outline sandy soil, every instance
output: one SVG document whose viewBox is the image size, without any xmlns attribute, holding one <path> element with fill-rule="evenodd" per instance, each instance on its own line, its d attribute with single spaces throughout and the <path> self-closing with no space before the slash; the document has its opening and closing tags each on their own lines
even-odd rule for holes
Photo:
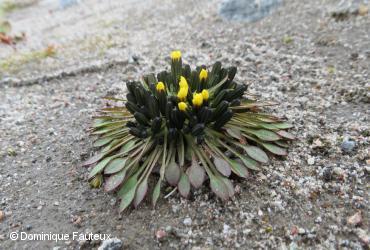
<svg viewBox="0 0 370 250">
<path fill-rule="evenodd" d="M 70 249 L 84 249 L 97 248 L 101 241 L 13 241 L 9 239 L 10 232 L 95 233 L 108 233 L 122 241 L 125 249 L 256 249 L 367 249 L 369 245 L 369 124 L 370 14 L 350 14 L 338 22 L 330 15 L 339 2 L 332 0 L 296 1 L 288 0 L 270 16 L 256 23 L 228 22 L 217 15 L 218 1 L 172 1 L 168 0 L 122 1 L 90 1 L 63 10 L 46 1 L 11 13 L 9 17 L 15 32 L 25 31 L 28 39 L 17 46 L 17 52 L 0 44 L 0 206 L 3 217 L 0 223 L 0 249 L 49 249 L 55 247 Z M 250 85 L 249 90 L 260 95 L 260 99 L 277 101 L 281 104 L 270 111 L 293 122 L 298 140 L 291 146 L 289 155 L 285 160 L 275 159 L 260 173 L 251 173 L 247 180 L 234 180 L 237 194 L 233 200 L 223 204 L 206 187 L 194 193 L 189 201 L 176 194 L 167 199 L 161 199 L 155 211 L 147 201 L 139 208 L 118 215 L 115 194 L 107 194 L 102 190 L 90 190 L 87 181 L 87 170 L 78 165 L 93 154 L 92 141 L 87 132 L 94 111 L 105 103 L 100 98 L 107 95 L 122 95 L 125 88 L 124 83 L 127 79 L 140 77 L 143 72 L 157 71 L 166 66 L 171 49 L 182 49 L 184 60 L 193 65 L 209 64 L 218 59 L 226 64 L 239 66 L 238 79 Z M 39 51 L 52 44 L 56 46 L 56 56 L 29 60 L 31 51 Z M 347 137 L 357 145 L 347 153 L 342 150 L 342 141 Z M 160 242 L 154 234 L 161 229 L 167 234 Z"/>
</svg>

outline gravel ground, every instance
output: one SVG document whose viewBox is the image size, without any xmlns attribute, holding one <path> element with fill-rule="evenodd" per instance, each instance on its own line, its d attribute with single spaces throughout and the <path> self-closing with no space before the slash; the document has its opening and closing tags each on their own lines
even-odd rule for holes
<svg viewBox="0 0 370 250">
<path fill-rule="evenodd" d="M 26 30 L 28 39 L 17 46 L 17 52 L 8 47 L 0 47 L 2 67 L 0 87 L 0 249 L 87 249 L 100 247 L 102 241 L 13 241 L 9 239 L 10 232 L 45 233 L 107 233 L 121 240 L 125 249 L 253 249 L 369 249 L 369 207 L 370 135 L 369 124 L 370 14 L 348 13 L 337 20 L 331 16 L 339 1 L 323 0 L 301 1 L 287 0 L 270 16 L 256 23 L 228 22 L 217 15 L 219 1 L 172 1 L 168 0 L 116 1 L 84 1 L 79 5 L 61 11 L 46 1 L 11 13 L 9 17 L 15 31 Z M 237 79 L 250 85 L 250 92 L 259 94 L 261 99 L 277 101 L 281 104 L 270 111 L 293 122 L 298 140 L 291 146 L 288 158 L 272 160 L 260 173 L 250 173 L 248 180 L 234 180 L 237 195 L 224 205 L 206 187 L 194 193 L 190 200 L 181 199 L 177 193 L 166 199 L 161 199 L 155 211 L 147 201 L 138 209 L 118 214 L 115 196 L 99 190 L 90 190 L 87 181 L 87 170 L 78 165 L 93 154 L 92 141 L 87 132 L 94 111 L 103 105 L 102 96 L 121 94 L 127 79 L 137 78 L 144 72 L 157 71 L 166 66 L 171 49 L 182 49 L 184 60 L 192 64 L 210 64 L 216 59 L 239 68 Z M 56 57 L 33 60 L 19 60 L 31 51 L 40 50 L 51 44 L 57 45 Z"/>
</svg>

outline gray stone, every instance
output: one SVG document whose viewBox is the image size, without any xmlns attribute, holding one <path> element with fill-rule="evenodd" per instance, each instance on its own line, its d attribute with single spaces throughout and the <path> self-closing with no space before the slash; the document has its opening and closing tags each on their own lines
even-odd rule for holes
<svg viewBox="0 0 370 250">
<path fill-rule="evenodd" d="M 365 6 L 368 4 L 368 0 L 349 0 L 345 1 L 339 1 L 339 3 L 333 8 L 330 11 L 331 16 L 337 20 L 343 20 L 349 18 L 350 15 L 356 15 L 360 14 L 360 6 Z"/>
<path fill-rule="evenodd" d="M 123 245 L 122 241 L 120 239 L 114 238 L 112 239 L 111 239 L 103 241 L 101 245 L 99 246 L 98 250 L 121 250 Z"/>
<path fill-rule="evenodd" d="M 185 218 L 183 222 L 185 224 L 183 225 L 190 226 L 191 226 L 192 222 L 192 219 L 188 217 L 186 218 Z"/>
<path fill-rule="evenodd" d="M 219 11 L 220 15 L 226 19 L 231 20 L 242 21 L 246 21 L 250 22 L 257 21 L 268 15 L 282 3 L 282 0 L 224 0 L 221 4 Z"/>
<path fill-rule="evenodd" d="M 356 145 L 355 141 L 351 140 L 347 138 L 345 138 L 342 143 L 341 146 L 342 151 L 346 153 L 348 153 L 352 152 Z"/>
</svg>

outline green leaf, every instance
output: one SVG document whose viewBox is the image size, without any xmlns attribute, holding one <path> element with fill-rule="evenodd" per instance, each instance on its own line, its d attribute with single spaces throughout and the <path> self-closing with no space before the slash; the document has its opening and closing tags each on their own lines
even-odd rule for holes
<svg viewBox="0 0 370 250">
<path fill-rule="evenodd" d="M 234 173 L 240 177 L 246 178 L 248 175 L 248 170 L 241 164 L 235 160 L 230 159 L 227 161 L 229 161 L 231 168 Z"/>
<path fill-rule="evenodd" d="M 100 154 L 97 154 L 87 160 L 83 163 L 82 162 L 82 166 L 88 166 L 97 162 L 102 158 L 104 157 L 104 154 L 102 153 L 98 153 Z"/>
<path fill-rule="evenodd" d="M 220 178 L 224 183 L 227 188 L 227 189 L 229 196 L 229 197 L 233 197 L 235 195 L 235 191 L 233 185 L 230 180 L 231 179 L 225 178 Z"/>
<path fill-rule="evenodd" d="M 235 128 L 226 128 L 227 133 L 231 136 L 239 140 L 243 139 L 242 138 L 242 136 L 241 131 Z"/>
<path fill-rule="evenodd" d="M 124 154 L 130 151 L 134 148 L 136 140 L 135 142 L 135 140 L 131 140 L 129 141 L 123 146 L 122 147 L 120 151 L 120 153 Z"/>
<path fill-rule="evenodd" d="M 122 125 L 114 125 L 116 126 L 112 126 L 100 128 L 93 132 L 92 134 L 97 135 L 106 134 L 104 133 L 112 132 L 116 130 L 120 130 L 122 127 Z"/>
<path fill-rule="evenodd" d="M 282 147 L 287 148 L 289 147 L 289 144 L 283 141 L 278 141 L 274 142 L 275 144 Z"/>
<path fill-rule="evenodd" d="M 182 173 L 181 176 L 180 180 L 178 184 L 178 188 L 181 195 L 182 196 L 186 198 L 187 198 L 190 192 L 190 184 L 188 176 L 184 173 Z"/>
<path fill-rule="evenodd" d="M 126 181 L 125 182 L 121 188 L 118 193 L 118 196 L 122 197 L 127 193 L 128 193 L 129 190 L 135 186 L 136 186 L 137 182 L 137 176 L 139 175 L 135 174 L 132 176 Z"/>
<path fill-rule="evenodd" d="M 277 128 L 282 129 L 286 129 L 294 127 L 292 126 L 294 125 L 284 122 L 280 122 L 282 123 L 274 123 L 273 125 Z"/>
<path fill-rule="evenodd" d="M 137 174 L 135 174 L 126 181 L 121 188 L 118 193 L 118 196 L 122 198 L 120 205 L 120 212 L 121 212 L 127 208 L 130 205 L 134 198 L 137 185 Z"/>
<path fill-rule="evenodd" d="M 267 163 L 269 159 L 268 158 L 267 154 L 261 149 L 255 146 L 245 146 L 244 148 L 247 154 L 253 159 L 262 163 Z"/>
<path fill-rule="evenodd" d="M 155 207 L 158 199 L 160 195 L 161 183 L 161 181 L 163 180 L 159 179 L 154 189 L 152 197 L 152 203 L 153 207 Z"/>
<path fill-rule="evenodd" d="M 144 179 L 139 185 L 136 191 L 135 198 L 133 202 L 133 203 L 136 209 L 140 203 L 141 203 L 144 198 L 146 194 L 148 189 L 148 185 L 147 178 L 144 178 Z"/>
<path fill-rule="evenodd" d="M 136 186 L 135 186 L 128 190 L 128 191 L 122 198 L 120 205 L 120 212 L 124 211 L 131 203 L 134 198 L 135 194 Z"/>
<path fill-rule="evenodd" d="M 122 171 L 118 173 L 109 177 L 105 183 L 104 188 L 106 192 L 110 192 L 116 189 L 123 181 L 125 177 L 126 173 L 126 171 Z"/>
<path fill-rule="evenodd" d="M 96 122 L 91 126 L 94 128 L 104 127 L 105 126 L 117 124 L 121 124 L 125 121 L 120 120 L 118 121 L 108 121 L 100 119 L 96 119 Z"/>
<path fill-rule="evenodd" d="M 225 78 L 220 81 L 220 82 L 208 89 L 208 91 L 210 95 L 210 96 L 214 96 L 213 95 L 218 88 L 220 87 L 227 81 L 228 77 L 229 76 L 225 76 Z"/>
<path fill-rule="evenodd" d="M 205 177 L 205 171 L 198 163 L 194 161 L 191 166 L 191 167 L 188 168 L 187 173 L 189 177 L 189 180 L 191 184 L 194 188 L 200 188 L 202 185 L 204 181 Z"/>
<path fill-rule="evenodd" d="M 184 140 L 184 139 L 181 135 L 179 141 L 179 146 L 180 146 L 178 151 L 179 161 L 179 165 L 182 166 L 184 165 L 185 155 Z"/>
<path fill-rule="evenodd" d="M 115 137 L 113 136 L 109 136 L 111 137 L 107 137 L 96 140 L 93 145 L 95 147 L 100 147 L 105 145 L 112 141 Z"/>
<path fill-rule="evenodd" d="M 277 155 L 281 155 L 283 156 L 287 155 L 287 150 L 283 148 L 282 148 L 270 143 L 261 143 L 266 149 L 272 153 Z"/>
<path fill-rule="evenodd" d="M 91 179 L 92 178 L 97 174 L 103 171 L 104 167 L 111 161 L 112 157 L 108 157 L 104 159 L 97 164 L 91 171 L 88 177 L 88 179 Z"/>
<path fill-rule="evenodd" d="M 168 164 L 168 165 L 165 171 L 165 177 L 168 182 L 171 186 L 176 186 L 178 183 L 180 178 L 181 172 L 180 173 L 180 168 L 176 162 L 172 161 Z"/>
<path fill-rule="evenodd" d="M 93 124 L 92 127 L 97 127 L 106 125 L 104 123 L 111 119 L 112 118 L 108 117 L 105 119 L 97 118 L 95 119 Z M 109 124 L 111 121 L 108 121 Z"/>
<path fill-rule="evenodd" d="M 115 159 L 114 159 L 110 162 L 109 163 L 104 169 L 104 174 L 113 174 L 117 172 L 118 172 L 123 169 L 126 163 L 127 159 L 125 158 L 117 158 Z"/>
<path fill-rule="evenodd" d="M 282 130 L 275 132 L 282 137 L 292 140 L 296 139 L 294 138 L 296 137 L 292 134 L 286 131 Z"/>
<path fill-rule="evenodd" d="M 213 192 L 220 198 L 225 201 L 229 198 L 229 195 L 228 188 L 224 182 L 220 179 L 215 176 L 211 175 L 210 178 L 210 185 Z"/>
<path fill-rule="evenodd" d="M 279 128 L 274 125 L 275 124 L 263 123 L 259 123 L 259 127 L 260 126 L 266 129 L 274 130 L 278 130 Z"/>
<path fill-rule="evenodd" d="M 245 131 L 249 133 L 250 133 L 256 136 L 260 139 L 266 141 L 276 141 L 280 139 L 281 139 L 281 137 L 275 133 L 271 131 L 263 129 L 255 130 L 249 129 Z"/>
<path fill-rule="evenodd" d="M 250 169 L 253 170 L 259 171 L 260 170 L 259 167 L 258 163 L 252 159 L 248 157 L 239 155 L 238 157 L 240 158 L 245 166 Z"/>
<path fill-rule="evenodd" d="M 216 168 L 222 175 L 226 176 L 230 176 L 231 172 L 231 169 L 229 163 L 223 159 L 219 157 L 215 156 L 212 158 L 214 158 L 213 161 Z"/>
</svg>

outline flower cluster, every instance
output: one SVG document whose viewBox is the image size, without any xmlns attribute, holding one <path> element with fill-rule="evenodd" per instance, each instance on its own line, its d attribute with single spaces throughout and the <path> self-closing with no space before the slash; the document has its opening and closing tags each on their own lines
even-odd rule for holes
<svg viewBox="0 0 370 250">
<path fill-rule="evenodd" d="M 152 198 L 153 206 L 157 202 L 162 186 L 166 183 L 177 188 L 182 196 L 187 197 L 192 188 L 199 188 L 208 179 L 211 188 L 216 195 L 224 200 L 234 195 L 234 190 L 229 178 L 233 175 L 246 178 L 248 171 L 258 171 L 260 163 L 267 163 L 269 154 L 286 156 L 287 140 L 291 140 L 295 137 L 285 130 L 292 126 L 274 116 L 259 112 L 259 108 L 272 104 L 267 102 L 263 103 L 245 97 L 246 85 L 237 83 L 234 79 L 237 70 L 235 67 L 223 68 L 220 62 L 216 62 L 210 70 L 203 65 L 192 70 L 189 65 L 183 64 L 180 51 L 172 51 L 171 56 L 171 70 L 144 76 L 142 81 L 128 82 L 126 99 L 107 98 L 114 101 L 125 102 L 124 106 L 107 107 L 101 110 L 93 126 L 94 134 L 99 136 L 94 145 L 103 149 L 84 164 L 93 166 L 89 176 L 91 185 L 96 188 L 104 183 L 105 191 L 117 191 L 121 201 L 120 209 L 123 210 L 131 204 L 138 206 L 144 198 L 148 189 L 148 178 L 158 172 L 158 179 L 154 189 Z"/>
</svg>

